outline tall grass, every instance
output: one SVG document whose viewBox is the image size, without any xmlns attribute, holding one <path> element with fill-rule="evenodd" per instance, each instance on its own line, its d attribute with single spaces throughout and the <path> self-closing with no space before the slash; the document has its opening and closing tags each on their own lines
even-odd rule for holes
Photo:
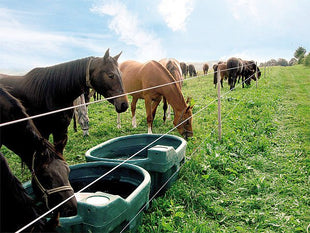
<svg viewBox="0 0 310 233">
<path fill-rule="evenodd" d="M 194 100 L 194 137 L 188 140 L 186 161 L 180 171 L 178 180 L 164 195 L 153 200 L 150 207 L 145 213 L 139 231 L 144 232 L 305 232 L 310 220 L 310 174 L 310 69 L 300 65 L 289 67 L 272 67 L 260 78 L 257 89 L 254 84 L 243 89 L 239 86 L 230 93 L 227 83 L 224 84 L 222 104 L 222 126 L 223 130 L 222 141 L 218 141 L 217 128 L 217 114 L 216 89 L 214 89 L 212 74 L 183 82 L 183 96 L 191 96 Z M 138 128 L 131 128 L 131 115 L 129 111 L 122 115 L 122 129 L 116 129 L 116 114 L 112 106 L 106 102 L 89 105 L 90 125 L 90 136 L 84 139 L 81 131 L 74 133 L 72 127 L 69 128 L 69 138 L 64 155 L 69 164 L 85 162 L 84 153 L 90 148 L 106 140 L 120 136 L 147 132 L 146 118 L 143 101 L 138 101 L 137 118 Z M 21 171 L 19 158 L 5 149 L 0 149 L 8 157 L 16 175 L 23 181 L 29 179 L 29 173 Z M 154 123 L 153 133 L 166 133 L 173 127 L 172 120 L 162 125 L 163 110 L 160 104 Z M 179 135 L 175 129 L 171 134 Z"/>
</svg>

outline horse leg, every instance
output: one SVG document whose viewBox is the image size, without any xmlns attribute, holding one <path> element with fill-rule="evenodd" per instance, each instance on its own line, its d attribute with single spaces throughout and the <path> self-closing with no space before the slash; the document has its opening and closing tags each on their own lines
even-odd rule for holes
<svg viewBox="0 0 310 233">
<path fill-rule="evenodd" d="M 120 129 L 121 127 L 120 113 L 117 113 L 117 128 Z"/>
<path fill-rule="evenodd" d="M 67 133 L 67 129 L 66 129 L 59 132 L 54 132 L 53 135 L 55 150 L 60 153 L 63 154 L 63 152 L 64 148 L 67 143 L 68 137 Z"/>
<path fill-rule="evenodd" d="M 168 106 L 167 101 L 165 97 L 163 97 L 163 107 L 164 113 L 163 118 L 164 124 L 166 121 L 166 114 Z"/>
<path fill-rule="evenodd" d="M 132 120 L 132 124 L 133 128 L 136 128 L 137 127 L 136 120 L 135 112 L 136 110 L 136 105 L 138 98 L 134 96 L 133 97 L 131 104 Z"/>
<path fill-rule="evenodd" d="M 74 132 L 77 132 L 77 128 L 76 117 L 76 110 L 74 110 L 73 117 L 73 126 Z"/>
<path fill-rule="evenodd" d="M 152 126 L 153 122 L 152 109 L 152 100 L 147 98 L 145 98 L 145 105 L 147 117 L 148 133 L 148 134 L 152 134 Z"/>
</svg>

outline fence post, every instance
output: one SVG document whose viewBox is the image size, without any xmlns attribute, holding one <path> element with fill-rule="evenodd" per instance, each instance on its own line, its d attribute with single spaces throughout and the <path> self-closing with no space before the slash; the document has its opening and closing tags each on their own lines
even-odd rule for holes
<svg viewBox="0 0 310 233">
<path fill-rule="evenodd" d="M 220 73 L 220 69 L 218 69 L 217 72 L 217 86 L 218 102 L 218 127 L 219 141 L 221 141 L 222 128 L 221 123 L 221 85 L 220 81 L 221 81 Z"/>
<path fill-rule="evenodd" d="M 256 73 L 255 71 L 256 75 L 256 89 L 258 86 L 258 78 L 257 65 L 257 61 L 256 64 Z"/>
</svg>

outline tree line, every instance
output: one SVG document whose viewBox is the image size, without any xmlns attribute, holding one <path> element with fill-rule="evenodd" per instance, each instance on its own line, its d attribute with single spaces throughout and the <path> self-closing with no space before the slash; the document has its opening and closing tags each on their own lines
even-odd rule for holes
<svg viewBox="0 0 310 233">
<path fill-rule="evenodd" d="M 289 60 L 291 61 L 287 61 L 287 60 L 283 58 L 279 58 L 278 60 L 274 59 L 272 59 L 264 63 L 260 63 L 260 66 L 290 66 L 298 64 L 302 64 L 310 67 L 310 53 L 306 54 L 307 53 L 306 49 L 300 46 L 301 47 L 298 47 L 294 53 L 294 57 Z"/>
</svg>

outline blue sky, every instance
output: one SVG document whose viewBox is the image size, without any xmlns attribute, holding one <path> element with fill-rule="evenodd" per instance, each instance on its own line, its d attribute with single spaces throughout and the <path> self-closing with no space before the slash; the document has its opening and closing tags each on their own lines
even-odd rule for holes
<svg viewBox="0 0 310 233">
<path fill-rule="evenodd" d="M 245 59 L 254 59 L 260 62 L 275 58 L 284 58 L 288 60 L 293 57 L 294 52 L 299 46 L 303 46 L 306 50 L 310 51 L 310 32 L 309 28 L 310 16 L 310 0 L 205 0 L 29 0 L 25 1 L 15 0 L 0 0 L 0 72 L 25 72 L 35 67 L 52 65 L 89 56 L 102 56 L 109 47 L 111 55 L 115 55 L 122 51 L 120 61 L 131 59 L 143 62 L 152 59 L 158 60 L 164 57 L 174 57 L 180 61 L 191 62 L 202 62 L 229 58 L 234 55 Z"/>
</svg>

